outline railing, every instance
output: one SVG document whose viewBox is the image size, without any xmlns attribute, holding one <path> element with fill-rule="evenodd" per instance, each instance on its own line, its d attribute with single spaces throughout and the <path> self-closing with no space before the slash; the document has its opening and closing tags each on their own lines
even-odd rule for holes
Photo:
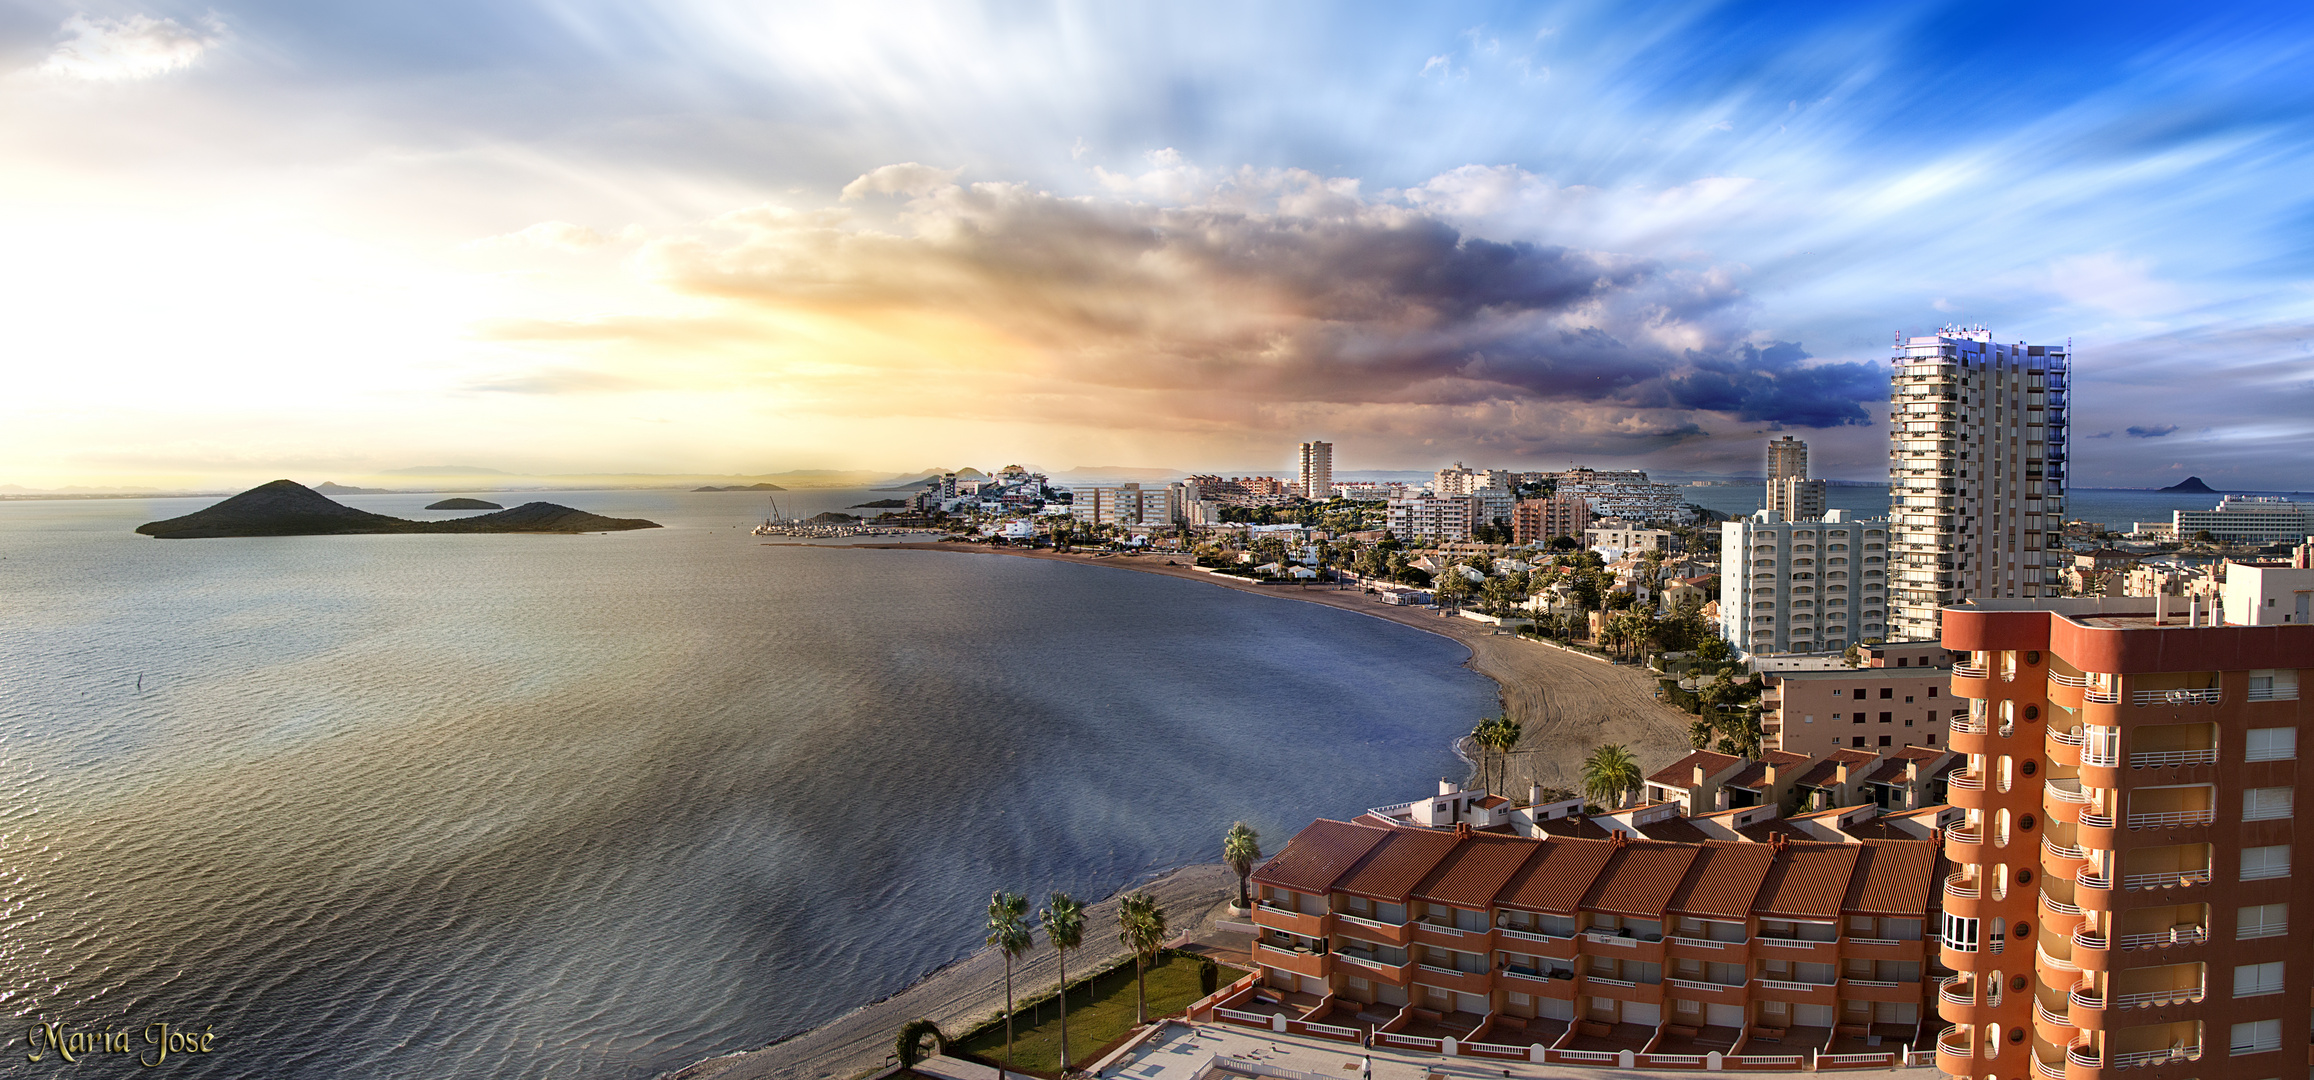
<svg viewBox="0 0 2314 1080">
<path fill-rule="evenodd" d="M 1980 791 L 1984 789 L 1984 779 L 1982 773 L 1968 772 L 1955 772 L 1948 777 L 1948 787 L 1954 789 Z"/>
<path fill-rule="evenodd" d="M 2045 836 L 2041 844 L 2045 850 L 2056 857 L 2077 860 L 2085 860 L 2088 856 L 2084 850 L 2076 846 L 2062 846 Z"/>
<path fill-rule="evenodd" d="M 1954 677 L 1983 679 L 1989 676 L 1989 667 L 1965 664 L 1956 664 L 1951 670 Z"/>
<path fill-rule="evenodd" d="M 1772 936 L 1762 934 L 1752 939 L 1755 944 L 1775 947 L 1812 950 L 1835 945 L 1835 940 L 1820 940 Z"/>
<path fill-rule="evenodd" d="M 2049 729 L 2046 734 L 2048 739 L 2059 744 L 2078 748 L 2085 745 L 2085 735 L 2077 731 L 2060 731 L 2053 729 Z"/>
<path fill-rule="evenodd" d="M 2077 972 L 2081 969 L 2078 965 L 2069 960 L 2056 958 L 2047 953 L 2045 949 L 2037 947 L 2036 951 L 2040 962 L 2044 965 L 2055 970 Z"/>
<path fill-rule="evenodd" d="M 1425 919 L 1415 921 L 1412 925 L 1434 932 L 1452 936 L 1462 936 L 1473 933 L 1484 934 L 1485 930 L 1469 931 L 1458 928 L 1450 923 L 1439 923 Z"/>
<path fill-rule="evenodd" d="M 1674 935 L 1666 939 L 1682 945 L 1719 950 L 1723 950 L 1732 945 L 1740 945 L 1744 942 L 1726 942 L 1707 939 L 1700 939 Z"/>
<path fill-rule="evenodd" d="M 2105 1066 L 2093 1049 L 2068 1047 L 2067 1058 L 2069 1062 L 2088 1068 L 2101 1068 Z"/>
<path fill-rule="evenodd" d="M 2108 940 L 2105 935 L 2078 928 L 2072 935 L 2072 942 L 2076 947 L 2105 951 L 2108 947 Z"/>
<path fill-rule="evenodd" d="M 2105 998 L 2092 992 L 2076 989 L 2067 994 L 2070 1004 L 2086 1008 L 2100 1010 L 2105 1009 Z"/>
<path fill-rule="evenodd" d="M 2189 870 L 2127 874 L 2120 879 L 2123 889 L 2143 889 L 2208 884 L 2211 879 L 2211 872 L 2207 867 Z"/>
<path fill-rule="evenodd" d="M 2036 1055 L 2032 1057 L 2032 1067 L 2035 1074 L 2047 1080 L 2065 1080 L 2065 1071 L 2061 1064 L 2053 1064 L 2043 1061 Z"/>
<path fill-rule="evenodd" d="M 1965 734 L 1984 734 L 1987 729 L 1987 722 L 1981 719 L 1963 717 L 1949 721 L 1949 728 L 1952 733 Z"/>
<path fill-rule="evenodd" d="M 2132 704 L 2141 707 L 2158 703 L 2179 706 L 2216 704 L 2221 700 L 2222 692 L 2220 688 L 2182 689 L 2132 691 L 2131 696 Z"/>
<path fill-rule="evenodd" d="M 1269 1028 L 1271 1022 L 1269 1015 L 1226 1008 L 1215 1008 L 1215 1015 L 1223 1019 Z"/>
<path fill-rule="evenodd" d="M 2037 1019 L 2044 1023 L 2061 1026 L 2073 1026 L 2068 1013 L 2063 1015 L 2052 1013 L 2041 1001 L 2035 1000 L 2035 1011 Z"/>
<path fill-rule="evenodd" d="M 1396 977 L 1401 975 L 1407 965 L 1402 962 L 1398 964 L 1389 964 L 1378 959 L 1369 957 L 1346 951 L 1338 950 L 1332 954 L 1339 960 L 1353 965 L 1372 969 Z"/>
<path fill-rule="evenodd" d="M 1638 985 L 1636 981 L 1590 975 L 1584 975 L 1586 985 L 1595 984 L 1629 988 L 1633 988 Z"/>
<path fill-rule="evenodd" d="M 2120 935 L 2114 940 L 2121 949 L 2131 949 L 2207 943 L 2208 935 L 2206 926 L 2181 930 L 2174 928 L 2168 930 Z"/>
<path fill-rule="evenodd" d="M 2045 892 L 2041 894 L 2041 903 L 2050 911 L 2057 914 L 2071 916 L 2079 916 L 2083 914 L 2083 910 L 2076 905 L 2054 899 Z"/>
<path fill-rule="evenodd" d="M 1591 930 L 1584 933 L 1585 938 L 1596 943 L 1616 945 L 1622 947 L 1634 947 L 1648 940 L 1637 936 L 1626 937 L 1613 932 Z"/>
<path fill-rule="evenodd" d="M 1948 895 L 1961 899 L 1977 899 L 1980 895 L 1979 887 L 1974 884 L 1966 883 L 1960 875 L 1956 874 L 1946 878 L 1945 886 Z"/>
<path fill-rule="evenodd" d="M 1572 940 L 1571 937 L 1555 937 L 1546 933 L 1528 930 L 1507 926 L 1497 927 L 1497 932 L 1507 937 L 1522 940 L 1545 942 L 1562 942 Z"/>
<path fill-rule="evenodd" d="M 1981 844 L 1983 840 L 1981 829 L 1971 829 L 1955 828 L 1947 832 L 1946 836 L 1948 840 L 1955 843 L 1971 845 Z"/>
<path fill-rule="evenodd" d="M 1379 1033 L 1376 1040 L 1391 1045 L 1434 1052 L 1443 1052 L 1443 1045 L 1439 1038 L 1400 1035 L 1395 1033 Z"/>
<path fill-rule="evenodd" d="M 1666 977 L 1666 982 L 1685 989 L 1719 992 L 1740 989 L 1744 984 L 1727 984 L 1712 982 L 1704 980 L 1692 980 L 1673 977 Z"/>
<path fill-rule="evenodd" d="M 1461 976 L 1482 976 L 1488 973 L 1482 971 L 1465 971 L 1455 968 L 1443 967 L 1427 963 L 1419 963 L 1415 965 L 1422 970 L 1442 974 Z"/>
<path fill-rule="evenodd" d="M 2103 890 L 2110 890 L 2112 886 L 2111 879 L 2105 875 L 2091 872 L 2090 868 L 2085 867 L 2075 875 L 2076 882 L 2080 887 Z"/>
<path fill-rule="evenodd" d="M 1395 930 L 1404 929 L 1406 923 L 1391 923 L 1345 913 L 1335 913 L 1335 919 L 1349 923 L 1379 929 Z"/>
<path fill-rule="evenodd" d="M 1604 1064 L 1619 1062 L 1619 1052 L 1600 1051 L 1555 1050 L 1549 1053 L 1565 1062 L 1582 1062 Z"/>
<path fill-rule="evenodd" d="M 2089 827 L 2110 829 L 2115 827 L 2116 823 L 2113 815 L 2109 813 L 2102 813 L 2091 811 L 2084 811 L 2079 816 L 2079 822 L 2082 826 Z"/>
<path fill-rule="evenodd" d="M 2264 701 L 2297 700 L 2299 696 L 2298 688 L 2294 685 L 2286 687 L 2251 688 L 2246 691 L 2245 697 L 2248 702 Z"/>
<path fill-rule="evenodd" d="M 1963 1007 L 1973 1007 L 1975 1003 L 1975 995 L 1973 986 L 1967 988 L 1963 991 L 1954 989 L 1954 983 L 1964 982 L 1966 977 L 1957 977 L 1941 986 L 1939 995 L 1943 1001 Z"/>
<path fill-rule="evenodd" d="M 2133 993 L 2114 996 L 2113 1001 L 2116 1008 L 2128 1008 L 2202 1002 L 2205 996 L 2204 987 L 2195 987 Z"/>
<path fill-rule="evenodd" d="M 1312 1034 L 1358 1042 L 1361 1034 L 1360 1030 L 1355 1028 L 1305 1021 L 1296 1021 Z"/>
<path fill-rule="evenodd" d="M 2083 696 L 2085 703 L 2118 704 L 2119 699 L 2117 690 L 2100 689 L 2095 687 L 2084 688 Z"/>
<path fill-rule="evenodd" d="M 1759 978 L 1754 980 L 1758 985 L 1771 989 L 1799 992 L 1811 992 L 1832 988 L 1835 983 L 1817 983 Z"/>
<path fill-rule="evenodd" d="M 2090 796 L 2079 788 L 2078 781 L 2071 778 L 2050 779 L 2045 782 L 2045 790 L 2049 797 L 2064 802 L 2085 805 L 2090 801 Z M 2069 789 L 2058 785 L 2071 781 L 2075 786 Z"/>
<path fill-rule="evenodd" d="M 2131 829 L 2156 828 L 2172 828 L 2208 824 L 2214 821 L 2214 809 L 2144 813 L 2133 812 L 2127 815 L 2127 827 Z"/>
<path fill-rule="evenodd" d="M 2068 675 L 2052 669 L 2046 673 L 2048 682 L 2055 685 L 2077 688 L 2084 688 L 2089 684 L 2085 675 Z"/>
<path fill-rule="evenodd" d="M 2118 767 L 2120 759 L 2118 750 L 2116 745 L 2109 742 L 2102 748 L 2085 744 L 2081 754 L 2082 765 L 2092 767 Z"/>
<path fill-rule="evenodd" d="M 2112 1055 L 2110 1067 L 2118 1069 L 2182 1060 L 2188 1061 L 2200 1059 L 2202 1049 L 2197 1045 L 2152 1050 L 2125 1052 Z"/>
<path fill-rule="evenodd" d="M 2129 767 L 2133 769 L 2164 768 L 2215 763 L 2218 758 L 2218 749 L 2214 748 L 2199 750 L 2133 752 L 2129 756 Z"/>
<path fill-rule="evenodd" d="M 1958 1056 L 1973 1056 L 1973 1038 L 1960 1038 L 1956 1044 L 1956 1037 L 1960 1036 L 1958 1025 L 1948 1025 L 1937 1035 L 1937 1043 L 1940 1050 Z"/>
<path fill-rule="evenodd" d="M 1846 940 L 1848 944 L 1858 946 L 1879 946 L 1892 947 L 1904 945 L 1904 941 L 1896 939 L 1879 939 L 1860 937 L 1851 937 Z"/>
</svg>

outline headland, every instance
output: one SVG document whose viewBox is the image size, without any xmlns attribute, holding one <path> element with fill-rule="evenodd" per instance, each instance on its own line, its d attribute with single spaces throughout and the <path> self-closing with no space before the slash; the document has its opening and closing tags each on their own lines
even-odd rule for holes
<svg viewBox="0 0 2314 1080">
<path fill-rule="evenodd" d="M 658 528 L 658 524 L 647 520 L 610 518 L 551 503 L 535 502 L 490 514 L 433 522 L 412 521 L 350 508 L 294 481 L 276 480 L 189 515 L 139 525 L 135 532 L 163 539 L 405 533 L 543 533 L 570 534 Z"/>
</svg>

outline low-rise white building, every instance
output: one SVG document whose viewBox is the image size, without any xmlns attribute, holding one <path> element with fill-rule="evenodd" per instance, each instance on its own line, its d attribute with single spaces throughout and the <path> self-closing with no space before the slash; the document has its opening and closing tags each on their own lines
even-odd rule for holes
<svg viewBox="0 0 2314 1080">
<path fill-rule="evenodd" d="M 2303 624 L 2314 621 L 2314 568 L 2307 568 L 2305 558 L 2301 556 L 2296 566 L 2284 567 L 2230 563 L 2225 567 L 2222 611 L 2227 622 L 2251 625 Z"/>
</svg>

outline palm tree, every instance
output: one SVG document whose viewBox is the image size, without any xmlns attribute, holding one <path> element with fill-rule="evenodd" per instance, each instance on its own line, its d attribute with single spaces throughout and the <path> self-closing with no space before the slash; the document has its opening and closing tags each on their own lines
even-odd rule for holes
<svg viewBox="0 0 2314 1080">
<path fill-rule="evenodd" d="M 1145 973 L 1147 966 L 1154 963 L 1168 936 L 1168 930 L 1164 913 L 1154 897 L 1144 892 L 1135 892 L 1122 899 L 1118 912 L 1120 941 L 1134 953 L 1138 996 L 1137 1023 L 1147 1024 Z"/>
<path fill-rule="evenodd" d="M 1059 963 L 1060 993 L 1060 1070 L 1064 1075 L 1070 1070 L 1066 1009 L 1066 953 L 1082 944 L 1084 913 L 1082 905 L 1067 894 L 1055 891 L 1048 896 L 1048 907 L 1040 910 L 1039 917 L 1047 933 L 1050 944 L 1055 948 Z"/>
<path fill-rule="evenodd" d="M 1508 759 L 1515 750 L 1523 734 L 1522 724 L 1505 715 L 1498 717 L 1493 734 L 1493 749 L 1498 757 L 1497 788 L 1493 790 L 1500 795 L 1499 786 L 1507 786 Z"/>
<path fill-rule="evenodd" d="M 1636 760 L 1622 744 L 1605 744 L 1595 748 L 1582 765 L 1582 776 L 1585 797 L 1594 802 L 1612 808 L 1620 805 L 1623 793 L 1636 789 L 1643 783 Z"/>
<path fill-rule="evenodd" d="M 1240 880 L 1239 908 L 1250 911 L 1251 905 L 1247 879 L 1255 865 L 1262 857 L 1257 832 L 1243 821 L 1238 821 L 1231 826 L 1225 835 L 1223 847 L 1224 861 Z"/>
<path fill-rule="evenodd" d="M 1491 716 L 1480 719 L 1468 735 L 1469 741 L 1478 754 L 1479 782 L 1481 787 L 1487 787 L 1488 765 L 1495 750 L 1495 733 L 1499 718 Z"/>
<path fill-rule="evenodd" d="M 999 948 L 1003 952 L 1005 966 L 1006 1020 L 1006 1065 L 1012 1063 L 1014 1034 L 1013 1019 L 1012 971 L 1015 960 L 1031 947 L 1030 931 L 1026 921 L 1027 901 L 1025 895 L 1000 891 L 992 894 L 989 905 L 986 944 Z"/>
</svg>

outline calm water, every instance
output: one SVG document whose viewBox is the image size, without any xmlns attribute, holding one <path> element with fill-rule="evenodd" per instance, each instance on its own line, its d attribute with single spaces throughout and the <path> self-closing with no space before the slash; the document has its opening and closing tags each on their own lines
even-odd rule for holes
<svg viewBox="0 0 2314 1080">
<path fill-rule="evenodd" d="M 2068 495 L 2067 518 L 2104 523 L 2112 531 L 2127 532 L 2136 521 L 2168 521 L 2173 510 L 2207 510 L 2213 508 L 2222 496 L 2214 494 L 2184 494 L 2137 489 L 2073 488 Z M 1762 507 L 1763 488 L 1759 484 L 1736 486 L 1691 486 L 1684 489 L 1687 501 L 1732 515 L 1747 514 Z M 1833 508 L 1854 510 L 1870 516 L 1886 515 L 1889 505 L 1888 487 L 1884 484 L 1827 486 L 1827 500 Z M 2298 501 L 2314 501 L 2314 494 L 2280 492 L 2249 492 L 2241 494 L 2274 495 Z"/>
<path fill-rule="evenodd" d="M 0 1021 L 0 1076 L 52 1076 L 58 1062 L 26 1063 L 24 1030 L 35 1021 L 139 1031 L 156 1020 L 217 1033 L 214 1054 L 167 1062 L 191 1076 L 644 1077 L 717 1052 L 762 1045 L 887 993 L 975 947 L 985 895 L 997 886 L 1098 896 L 1169 865 L 1212 858 L 1228 821 L 1252 820 L 1273 848 L 1309 819 L 1406 799 L 1455 768 L 1446 740 L 1495 707 L 1493 684 L 1459 667 L 1460 646 L 1373 618 L 1129 572 L 988 556 L 766 547 L 744 533 L 760 495 L 596 492 L 545 496 L 600 513 L 648 517 L 676 527 L 603 537 L 409 536 L 153 541 L 127 530 L 208 501 L 0 502 Z M 782 498 L 804 514 L 876 496 L 798 491 Z M 408 517 L 437 496 L 381 496 L 346 501 Z M 142 1074 L 124 1055 L 99 1055 L 80 1075 Z"/>
</svg>

